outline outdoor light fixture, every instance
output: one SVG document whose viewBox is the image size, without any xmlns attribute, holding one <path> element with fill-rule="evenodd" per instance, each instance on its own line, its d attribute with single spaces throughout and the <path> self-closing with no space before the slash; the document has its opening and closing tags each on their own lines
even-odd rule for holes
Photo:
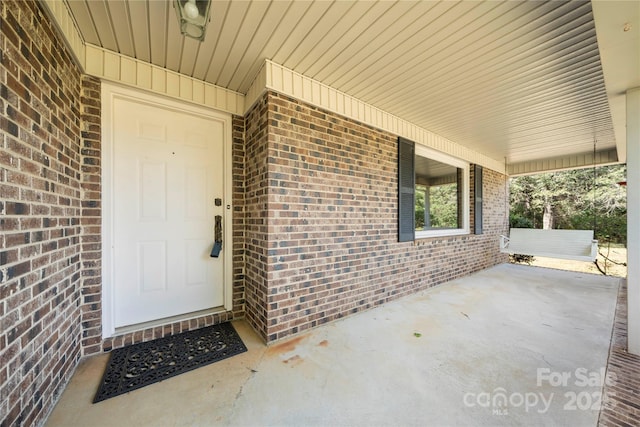
<svg viewBox="0 0 640 427">
<path fill-rule="evenodd" d="M 175 0 L 174 5 L 178 17 L 181 33 L 185 35 L 201 41 L 204 39 L 207 23 L 208 25 L 211 0 Z"/>
</svg>

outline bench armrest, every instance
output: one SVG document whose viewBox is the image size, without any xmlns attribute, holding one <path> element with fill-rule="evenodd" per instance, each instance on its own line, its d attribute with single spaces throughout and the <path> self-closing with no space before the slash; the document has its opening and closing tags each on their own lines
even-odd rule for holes
<svg viewBox="0 0 640 427">
<path fill-rule="evenodd" d="M 598 240 L 593 239 L 591 245 L 591 256 L 594 260 L 597 258 L 598 252 Z"/>
<path fill-rule="evenodd" d="M 502 235 L 500 235 L 500 249 L 505 249 L 508 247 L 510 240 L 510 238 L 506 236 Z"/>
</svg>

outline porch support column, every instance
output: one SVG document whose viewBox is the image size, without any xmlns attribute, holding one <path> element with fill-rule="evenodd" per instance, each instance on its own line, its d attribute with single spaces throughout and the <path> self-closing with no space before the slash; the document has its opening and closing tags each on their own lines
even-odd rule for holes
<svg viewBox="0 0 640 427">
<path fill-rule="evenodd" d="M 628 254 L 627 258 L 628 270 L 627 278 L 628 294 L 628 351 L 633 354 L 640 355 L 640 87 L 626 91 L 627 159 L 627 246 Z"/>
</svg>

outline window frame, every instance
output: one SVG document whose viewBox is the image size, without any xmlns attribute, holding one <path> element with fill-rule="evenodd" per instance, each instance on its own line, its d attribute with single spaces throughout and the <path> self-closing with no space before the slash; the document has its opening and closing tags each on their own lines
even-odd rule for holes
<svg viewBox="0 0 640 427">
<path fill-rule="evenodd" d="M 415 239 L 464 235 L 470 234 L 470 205 L 469 201 L 470 195 L 470 164 L 465 161 L 425 146 L 420 144 L 415 144 L 414 156 L 419 156 L 434 160 L 460 169 L 462 170 L 461 185 L 462 196 L 458 198 L 462 204 L 461 209 L 462 214 L 461 216 L 462 226 L 455 229 L 445 229 L 415 230 Z M 414 171 L 414 182 L 415 180 L 415 169 Z"/>
</svg>

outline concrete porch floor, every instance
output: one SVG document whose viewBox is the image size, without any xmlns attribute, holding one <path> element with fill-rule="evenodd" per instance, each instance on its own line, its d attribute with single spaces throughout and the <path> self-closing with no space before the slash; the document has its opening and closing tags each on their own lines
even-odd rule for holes
<svg viewBox="0 0 640 427">
<path fill-rule="evenodd" d="M 237 425 L 246 426 L 367 425 L 550 425 L 597 426 L 601 393 L 608 356 L 620 279 L 558 270 L 504 264 L 324 326 L 267 347 L 243 321 L 233 323 L 250 351 L 98 404 L 91 404 L 109 355 L 102 355 L 83 359 L 48 420 L 46 426 L 130 426 Z"/>
</svg>

